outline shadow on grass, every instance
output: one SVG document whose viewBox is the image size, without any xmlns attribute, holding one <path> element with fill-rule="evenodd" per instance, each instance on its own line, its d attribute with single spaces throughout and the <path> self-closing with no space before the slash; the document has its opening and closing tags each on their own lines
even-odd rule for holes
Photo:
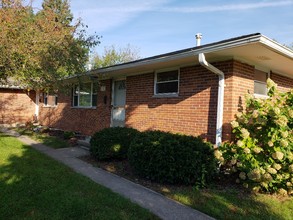
<svg viewBox="0 0 293 220">
<path fill-rule="evenodd" d="M 0 134 L 0 219 L 158 219 L 145 210 L 125 199 L 113 193 L 109 190 L 74 172 L 68 168 L 27 146 L 22 144 L 14 138 Z"/>
<path fill-rule="evenodd" d="M 40 141 L 45 145 L 56 149 L 61 148 L 71 147 L 70 146 L 70 144 L 68 142 L 57 137 L 46 135 L 36 135 L 36 139 Z"/>
<path fill-rule="evenodd" d="M 129 166 L 128 162 L 126 160 L 122 161 L 117 161 L 113 160 L 107 161 L 98 161 L 91 157 L 87 156 L 82 158 L 84 160 L 94 165 L 121 176 L 139 184 L 146 186 L 184 204 L 207 214 L 215 218 L 228 220 L 241 219 L 250 219 L 254 220 L 258 219 L 269 220 L 267 219 L 284 220 L 292 219 L 291 214 L 293 203 L 293 198 L 281 200 L 273 196 L 267 195 L 256 195 L 243 191 L 240 187 L 238 188 L 234 185 L 223 182 L 208 189 L 195 190 L 192 186 L 178 186 L 155 183 L 145 179 L 135 176 Z"/>
</svg>

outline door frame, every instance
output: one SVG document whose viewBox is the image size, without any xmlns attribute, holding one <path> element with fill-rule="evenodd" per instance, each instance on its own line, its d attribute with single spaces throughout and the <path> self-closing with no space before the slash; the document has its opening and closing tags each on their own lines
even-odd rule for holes
<svg viewBox="0 0 293 220">
<path fill-rule="evenodd" d="M 111 99 L 111 116 L 110 127 L 113 127 L 113 109 L 114 105 L 115 91 L 115 83 L 116 81 L 120 81 L 125 80 L 126 83 L 126 77 L 122 77 L 120 78 L 113 78 L 112 80 Z M 126 91 L 126 88 L 125 89 Z M 126 103 L 126 100 L 125 101 Z"/>
</svg>

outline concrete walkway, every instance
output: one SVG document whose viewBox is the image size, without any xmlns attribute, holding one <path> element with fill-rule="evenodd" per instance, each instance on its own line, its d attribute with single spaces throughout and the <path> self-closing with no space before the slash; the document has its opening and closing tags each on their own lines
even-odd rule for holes
<svg viewBox="0 0 293 220">
<path fill-rule="evenodd" d="M 89 178 L 95 182 L 106 187 L 119 194 L 129 199 L 133 202 L 149 210 L 162 219 L 171 220 L 175 219 L 186 220 L 194 219 L 197 220 L 209 220 L 213 219 L 205 214 L 179 203 L 149 189 L 118 176 L 107 172 L 77 158 L 81 156 L 88 155 L 88 151 L 79 147 L 74 147 L 58 149 L 50 148 L 33 140 L 26 136 L 19 136 L 19 134 L 10 130 L 2 130 L 2 132 L 15 136 L 24 143 L 31 146 L 35 149 L 66 165 L 71 168 L 76 172 L 81 174 Z"/>
</svg>

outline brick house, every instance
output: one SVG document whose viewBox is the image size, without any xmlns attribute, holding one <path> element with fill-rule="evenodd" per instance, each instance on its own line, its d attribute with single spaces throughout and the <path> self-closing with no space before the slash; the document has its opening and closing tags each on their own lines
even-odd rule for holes
<svg viewBox="0 0 293 220">
<path fill-rule="evenodd" d="M 36 99 L 36 91 L 30 91 L 26 89 L 16 86 L 0 85 L 0 125 L 10 125 L 14 126 L 17 124 L 23 124 L 28 121 L 32 121 L 35 119 L 35 115 L 37 110 Z"/>
<path fill-rule="evenodd" d="M 231 138 L 231 129 L 230 124 L 237 112 L 242 110 L 244 106 L 244 95 L 249 92 L 260 98 L 266 98 L 266 81 L 269 77 L 278 84 L 280 90 L 287 91 L 293 88 L 293 51 L 260 34 L 256 33 L 200 46 L 201 35 L 197 35 L 197 46 L 195 47 L 122 64 L 90 71 L 77 77 L 72 77 L 66 80 L 71 84 L 71 91 L 59 95 L 39 93 L 35 94 L 36 102 L 40 101 L 36 106 L 39 110 L 35 111 L 41 124 L 66 130 L 75 131 L 90 135 L 99 130 L 111 126 L 123 126 L 132 127 L 142 131 L 154 129 L 200 136 L 216 144 Z"/>
</svg>

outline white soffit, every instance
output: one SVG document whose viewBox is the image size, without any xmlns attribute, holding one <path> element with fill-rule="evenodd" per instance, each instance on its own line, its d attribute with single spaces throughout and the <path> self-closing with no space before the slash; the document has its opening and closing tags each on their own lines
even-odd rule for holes
<svg viewBox="0 0 293 220">
<path fill-rule="evenodd" d="M 273 71 L 274 72 L 293 78 L 293 58 L 288 57 L 276 52 L 264 45 L 259 42 L 258 43 L 250 44 L 238 47 L 226 49 L 221 50 L 207 55 L 207 58 L 210 58 L 211 60 L 215 60 L 219 57 L 231 57 L 237 60 L 256 66 L 260 66 Z"/>
</svg>

